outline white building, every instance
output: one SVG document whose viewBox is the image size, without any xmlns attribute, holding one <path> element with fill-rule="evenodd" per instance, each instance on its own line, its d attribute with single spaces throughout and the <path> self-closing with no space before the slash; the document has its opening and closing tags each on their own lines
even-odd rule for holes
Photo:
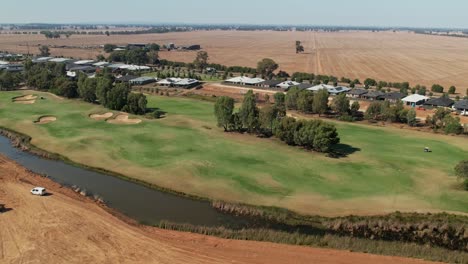
<svg viewBox="0 0 468 264">
<path fill-rule="evenodd" d="M 314 86 L 306 89 L 310 91 L 316 92 L 320 90 L 326 89 L 331 95 L 336 95 L 338 94 L 347 92 L 351 90 L 350 88 L 346 87 L 338 86 L 336 87 L 332 85 L 321 84 Z"/>
<path fill-rule="evenodd" d="M 421 105 L 425 103 L 430 98 L 425 96 L 417 94 L 412 94 L 402 99 L 403 102 L 407 105 L 414 107 L 417 105 Z"/>
<path fill-rule="evenodd" d="M 297 86 L 301 83 L 293 81 L 292 81 L 284 81 L 277 85 L 277 87 L 284 89 L 286 89 L 286 90 L 292 87 Z"/>
<path fill-rule="evenodd" d="M 264 82 L 266 80 L 259 78 L 252 78 L 244 76 L 239 76 L 237 77 L 236 77 L 225 80 L 226 83 L 229 83 L 241 85 L 246 85 L 257 86 Z"/>
</svg>

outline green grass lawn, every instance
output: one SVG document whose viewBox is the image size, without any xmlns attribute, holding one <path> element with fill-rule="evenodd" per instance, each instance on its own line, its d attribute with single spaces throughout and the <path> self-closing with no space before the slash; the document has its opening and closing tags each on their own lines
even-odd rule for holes
<svg viewBox="0 0 468 264">
<path fill-rule="evenodd" d="M 41 148 L 62 154 L 76 162 L 113 171 L 160 186 L 204 197 L 262 205 L 273 205 L 287 208 L 303 213 L 329 215 L 358 214 L 376 214 L 394 211 L 455 211 L 468 213 L 468 193 L 459 189 L 452 171 L 457 162 L 468 157 L 468 142 L 466 138 L 454 137 L 389 128 L 381 128 L 355 124 L 337 123 L 343 149 L 350 151 L 348 157 L 337 159 L 329 158 L 324 155 L 288 146 L 274 139 L 261 139 L 254 136 L 223 132 L 215 126 L 212 103 L 183 98 L 148 96 L 149 106 L 159 108 L 167 112 L 167 117 L 157 120 L 144 120 L 138 125 L 118 125 L 90 119 L 89 114 L 109 112 L 102 107 L 75 100 L 58 99 L 46 93 L 33 92 L 46 98 L 29 105 L 12 103 L 11 98 L 23 92 L 0 92 L 0 125 L 33 136 L 33 143 Z M 32 123 L 41 115 L 55 115 L 58 121 L 44 125 Z M 434 151 L 428 154 L 422 151 L 427 145 Z"/>
</svg>

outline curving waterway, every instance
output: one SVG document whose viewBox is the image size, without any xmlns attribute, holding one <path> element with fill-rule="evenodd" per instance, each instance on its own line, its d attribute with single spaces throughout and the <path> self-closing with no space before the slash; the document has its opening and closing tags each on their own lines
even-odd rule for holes
<svg viewBox="0 0 468 264">
<path fill-rule="evenodd" d="M 31 171 L 42 175 L 46 175 L 52 180 L 65 186 L 76 186 L 87 191 L 87 193 L 96 194 L 103 198 L 108 206 L 142 223 L 153 225 L 163 220 L 175 223 L 184 223 L 211 227 L 222 226 L 227 226 L 239 228 L 253 225 L 252 220 L 222 213 L 211 206 L 210 202 L 188 198 L 150 188 L 136 183 L 124 180 L 117 177 L 74 166 L 61 161 L 45 159 L 13 147 L 9 139 L 0 135 L 0 153 L 15 161 Z"/>
</svg>

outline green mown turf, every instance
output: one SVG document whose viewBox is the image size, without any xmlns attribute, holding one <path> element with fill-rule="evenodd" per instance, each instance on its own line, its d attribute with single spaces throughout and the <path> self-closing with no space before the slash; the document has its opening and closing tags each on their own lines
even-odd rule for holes
<svg viewBox="0 0 468 264">
<path fill-rule="evenodd" d="M 263 139 L 248 135 L 225 133 L 214 125 L 213 103 L 181 98 L 148 96 L 149 107 L 156 107 L 168 113 L 164 119 L 144 121 L 136 125 L 117 125 L 91 119 L 88 114 L 109 112 L 102 107 L 75 100 L 60 100 L 48 94 L 33 92 L 46 98 L 30 105 L 22 105 L 11 102 L 12 97 L 21 95 L 21 92 L 1 92 L 0 97 L 0 125 L 7 127 L 32 136 L 34 144 L 44 149 L 62 154 L 77 162 L 118 172 L 148 182 L 188 193 L 219 199 L 225 199 L 256 204 L 277 205 L 305 213 L 321 214 L 315 210 L 326 208 L 326 214 L 340 214 L 344 210 L 356 208 L 356 213 L 379 213 L 394 210 L 443 210 L 468 212 L 468 193 L 457 189 L 457 182 L 451 171 L 457 162 L 468 157 L 468 143 L 466 138 L 458 138 L 394 129 L 378 128 L 355 124 L 337 123 L 342 144 L 339 148 L 350 153 L 347 157 L 338 159 L 288 146 L 274 139 Z M 58 118 L 56 122 L 38 126 L 32 122 L 42 115 L 53 115 Z M 434 151 L 428 154 L 422 151 L 427 145 Z M 392 203 L 387 203 L 396 197 L 406 198 Z"/>
</svg>

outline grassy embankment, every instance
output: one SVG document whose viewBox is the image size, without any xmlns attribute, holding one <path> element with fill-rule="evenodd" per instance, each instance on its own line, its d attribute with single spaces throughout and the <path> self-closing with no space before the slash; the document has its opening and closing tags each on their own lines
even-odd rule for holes
<svg viewBox="0 0 468 264">
<path fill-rule="evenodd" d="M 468 155 L 468 143 L 465 138 L 443 136 L 389 128 L 379 128 L 353 124 L 337 123 L 342 142 L 341 149 L 349 153 L 348 157 L 337 159 L 291 147 L 273 139 L 259 139 L 254 136 L 224 133 L 215 126 L 212 103 L 180 98 L 149 96 L 149 106 L 160 108 L 168 113 L 166 118 L 158 120 L 146 120 L 136 125 L 117 125 L 91 119 L 89 114 L 107 112 L 104 108 L 79 101 L 59 99 L 48 94 L 34 92 L 46 98 L 28 106 L 12 103 L 11 98 L 22 92 L 1 92 L 0 97 L 0 125 L 31 136 L 33 144 L 45 150 L 61 154 L 76 162 L 116 172 L 143 181 L 177 191 L 210 198 L 261 205 L 272 205 L 287 208 L 301 213 L 329 215 L 364 214 L 375 214 L 396 211 L 433 211 L 444 210 L 468 213 L 468 193 L 458 189 L 452 170 L 456 163 Z M 57 121 L 41 126 L 32 122 L 42 115 L 52 115 L 57 117 Z M 434 152 L 426 154 L 421 150 L 428 145 Z"/>
</svg>

